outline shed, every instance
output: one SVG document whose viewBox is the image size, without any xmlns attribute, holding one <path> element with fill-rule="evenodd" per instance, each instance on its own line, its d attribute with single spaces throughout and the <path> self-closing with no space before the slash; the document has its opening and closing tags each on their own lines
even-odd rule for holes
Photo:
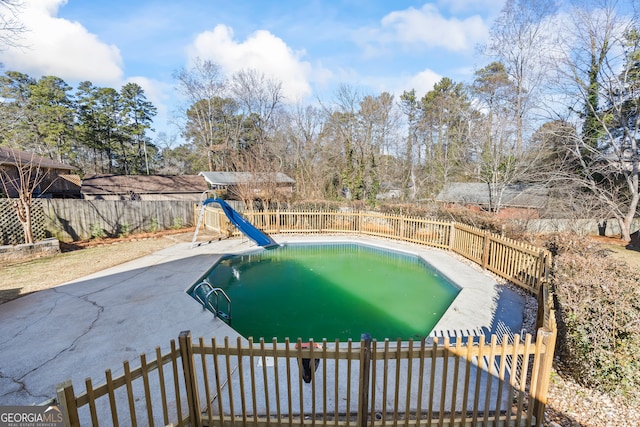
<svg viewBox="0 0 640 427">
<path fill-rule="evenodd" d="M 526 212 L 529 217 L 534 213 L 536 217 L 540 212 L 546 208 L 549 200 L 549 191 L 547 187 L 537 184 L 521 184 L 514 184 L 506 186 L 502 195 L 501 204 L 501 209 L 505 211 L 501 216 L 522 216 L 515 213 L 519 211 L 521 213 Z M 471 183 L 454 182 L 446 185 L 435 198 L 437 202 L 453 204 L 461 204 L 471 207 L 478 207 L 487 211 L 490 206 L 490 198 L 488 184 L 475 182 Z"/>
<path fill-rule="evenodd" d="M 284 197 L 288 198 L 292 195 L 295 183 L 295 180 L 283 173 L 279 172 L 267 173 L 269 172 L 200 172 L 212 189 L 218 191 L 226 192 L 227 198 L 239 200 L 257 197 L 265 197 L 270 193 L 274 193 Z"/>
</svg>

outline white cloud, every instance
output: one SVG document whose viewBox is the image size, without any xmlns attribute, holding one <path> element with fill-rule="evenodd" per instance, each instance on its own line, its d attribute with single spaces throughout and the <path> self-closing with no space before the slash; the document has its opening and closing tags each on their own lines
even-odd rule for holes
<svg viewBox="0 0 640 427">
<path fill-rule="evenodd" d="M 404 87 L 409 89 L 413 88 L 416 92 L 416 96 L 420 98 L 433 89 L 435 84 L 441 80 L 442 76 L 435 72 L 429 69 L 426 69 L 409 78 L 405 83 Z"/>
<path fill-rule="evenodd" d="M 103 42 L 79 23 L 56 17 L 59 7 L 66 4 L 66 0 L 26 0 L 20 18 L 28 30 L 24 35 L 21 43 L 24 47 L 18 48 L 12 47 L 2 52 L 0 58 L 6 69 L 24 72 L 35 78 L 45 75 L 52 75 L 71 81 L 89 80 L 97 84 L 112 84 L 120 82 L 123 75 L 121 55 L 117 47 Z"/>
<path fill-rule="evenodd" d="M 407 49 L 424 48 L 443 48 L 450 51 L 459 52 L 468 51 L 474 48 L 477 43 L 485 40 L 488 34 L 488 28 L 482 17 L 478 14 L 464 18 L 445 17 L 434 4 L 425 4 L 419 9 L 411 7 L 404 10 L 391 12 L 383 17 L 379 27 L 361 29 L 359 33 L 359 39 L 365 46 L 365 54 L 370 55 L 377 54 L 380 50 L 399 45 Z"/>
<path fill-rule="evenodd" d="M 312 72 L 311 66 L 308 62 L 300 60 L 304 55 L 303 51 L 294 51 L 281 39 L 267 31 L 261 30 L 254 32 L 244 41 L 236 41 L 233 37 L 233 31 L 230 27 L 223 25 L 217 25 L 213 30 L 200 33 L 188 49 L 188 54 L 191 61 L 197 58 L 214 61 L 222 68 L 227 76 L 243 69 L 255 69 L 269 77 L 276 78 L 282 82 L 284 94 L 288 102 L 295 102 L 310 95 L 311 89 L 308 79 Z"/>
<path fill-rule="evenodd" d="M 405 10 L 392 12 L 385 16 L 381 22 L 382 30 L 388 38 L 403 44 L 414 45 L 421 45 L 429 47 L 441 47 L 454 51 L 461 51 L 470 49 L 481 39 L 486 38 L 487 28 L 481 17 L 477 15 L 462 19 L 454 18 L 444 18 L 433 4 L 425 4 L 421 9 L 409 8 Z"/>
</svg>

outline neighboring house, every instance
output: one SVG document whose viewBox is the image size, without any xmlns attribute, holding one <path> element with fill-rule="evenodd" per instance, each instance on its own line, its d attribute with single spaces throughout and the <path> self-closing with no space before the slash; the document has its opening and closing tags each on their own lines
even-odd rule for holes
<svg viewBox="0 0 640 427">
<path fill-rule="evenodd" d="M 253 198 L 260 198 L 267 197 L 271 194 L 275 193 L 287 199 L 293 195 L 295 180 L 283 173 L 262 173 L 240 172 L 200 172 L 200 175 L 204 177 L 211 188 L 220 194 L 226 194 L 227 199 L 236 200 L 242 200 L 249 199 L 249 195 Z"/>
<path fill-rule="evenodd" d="M 376 200 L 397 200 L 403 198 L 403 191 L 399 185 L 395 185 L 389 182 L 383 182 L 380 186 L 379 192 L 376 196 Z"/>
<path fill-rule="evenodd" d="M 74 173 L 78 168 L 29 152 L 0 146 L 0 169 L 2 169 L 3 179 L 7 184 L 8 197 L 18 197 L 17 189 L 20 181 L 21 169 L 23 178 L 37 176 L 33 172 L 37 169 L 42 174 L 35 186 L 33 193 L 35 197 L 76 198 L 80 197 L 80 177 Z M 10 182 L 16 182 L 12 186 Z M 0 193 L 4 191 L 1 187 Z M 30 168 L 32 173 L 28 172 Z"/>
<path fill-rule="evenodd" d="M 531 184 L 514 184 L 506 187 L 502 195 L 498 216 L 505 218 L 537 218 L 547 206 L 549 201 L 549 191 L 545 186 Z M 460 204 L 473 209 L 490 210 L 490 202 L 489 191 L 487 183 L 463 183 L 455 182 L 447 185 L 436 197 L 437 202 L 448 204 Z"/>
<path fill-rule="evenodd" d="M 89 200 L 188 200 L 199 201 L 202 193 L 208 190 L 207 184 L 203 177 L 195 175 L 94 175 L 83 178 L 81 190 L 83 198 Z"/>
</svg>

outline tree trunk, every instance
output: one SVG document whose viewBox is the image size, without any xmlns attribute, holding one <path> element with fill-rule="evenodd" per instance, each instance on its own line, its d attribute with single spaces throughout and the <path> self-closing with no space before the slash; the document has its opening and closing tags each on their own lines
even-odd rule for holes
<svg viewBox="0 0 640 427">
<path fill-rule="evenodd" d="M 620 217 L 618 220 L 621 232 L 621 239 L 625 242 L 631 242 L 631 229 L 633 222 L 634 217 L 638 207 L 640 196 L 636 194 L 633 198 L 627 213 L 624 217 Z"/>
<path fill-rule="evenodd" d="M 23 228 L 23 232 L 24 238 L 26 244 L 32 244 L 34 243 L 31 218 L 31 201 L 29 197 L 25 197 L 25 194 L 20 194 L 14 203 L 15 211 L 20 222 Z"/>
<path fill-rule="evenodd" d="M 22 224 L 24 233 L 25 243 L 29 244 L 33 244 L 34 242 L 32 226 L 31 215 L 31 205 L 26 203 L 24 207 L 25 215 L 25 220 Z"/>
</svg>

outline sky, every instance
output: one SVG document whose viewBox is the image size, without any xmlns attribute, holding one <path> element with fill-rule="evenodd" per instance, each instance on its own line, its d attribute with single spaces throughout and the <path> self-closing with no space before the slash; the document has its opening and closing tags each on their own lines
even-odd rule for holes
<svg viewBox="0 0 640 427">
<path fill-rule="evenodd" d="M 418 96 L 423 96 L 441 77 L 449 77 L 458 82 L 472 81 L 474 71 L 488 64 L 490 59 L 479 54 L 476 47 L 487 40 L 491 24 L 504 4 L 504 0 L 443 0 L 421 1 L 399 0 L 255 0 L 25 0 L 19 16 L 27 29 L 19 47 L 0 50 L 0 61 L 6 70 L 20 71 L 36 79 L 48 75 L 58 76 L 75 88 L 80 81 L 91 81 L 95 86 L 119 88 L 129 82 L 139 83 L 147 98 L 159 109 L 154 124 L 155 132 L 178 133 L 171 125 L 177 103 L 173 74 L 182 69 L 189 69 L 197 58 L 216 62 L 227 77 L 243 69 L 255 69 L 267 76 L 281 81 L 286 103 L 330 102 L 338 86 L 344 84 L 357 88 L 361 93 L 375 95 L 385 91 L 399 96 L 405 90 L 415 89 Z"/>
</svg>

